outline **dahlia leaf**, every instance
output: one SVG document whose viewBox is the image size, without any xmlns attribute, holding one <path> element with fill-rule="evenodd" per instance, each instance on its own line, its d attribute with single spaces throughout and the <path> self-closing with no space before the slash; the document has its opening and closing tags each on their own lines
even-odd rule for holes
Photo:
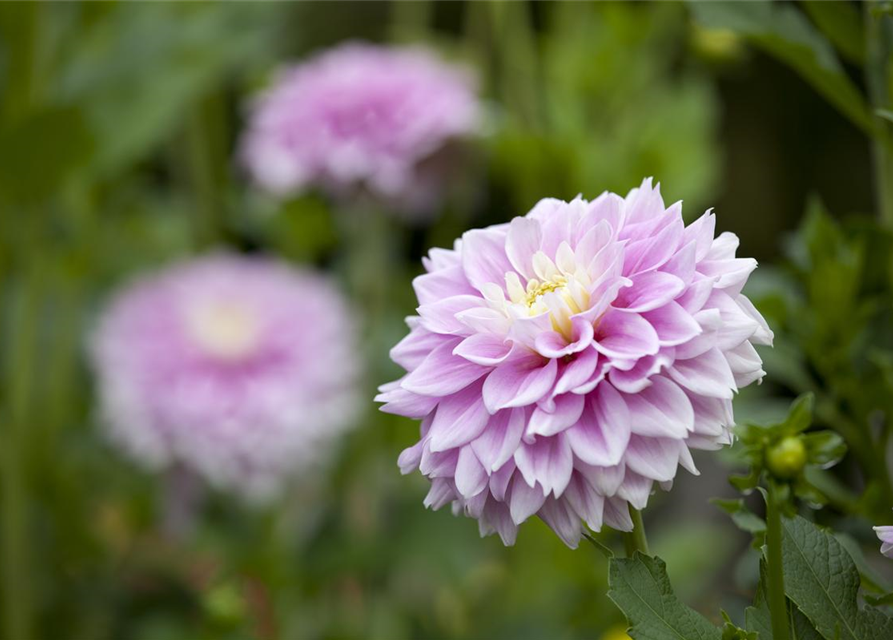
<svg viewBox="0 0 893 640">
<path fill-rule="evenodd" d="M 743 531 L 752 534 L 763 534 L 766 530 L 766 524 L 764 519 L 759 517 L 747 508 L 743 499 L 714 499 L 710 502 L 715 505 L 730 515 L 736 526 Z"/>
<path fill-rule="evenodd" d="M 800 4 L 816 25 L 822 32 L 834 45 L 842 55 L 853 63 L 861 65 L 865 57 L 865 36 L 863 31 L 862 18 L 856 7 L 844 2 L 829 2 L 821 0 L 806 0 Z"/>
<path fill-rule="evenodd" d="M 612 559 L 610 567 L 610 588 L 608 595 L 626 616 L 631 626 L 628 633 L 635 640 L 722 640 L 722 631 L 697 612 L 683 604 L 674 593 L 666 572 L 666 565 L 660 558 L 646 556 L 637 552 L 632 558 Z"/>
<path fill-rule="evenodd" d="M 801 517 L 783 521 L 784 535 L 783 546 L 786 594 L 826 640 L 881 640 L 893 637 L 893 620 L 876 609 L 860 609 L 857 599 L 860 577 L 856 565 L 844 547 L 831 535 Z"/>
<path fill-rule="evenodd" d="M 833 105 L 866 132 L 872 133 L 874 129 L 871 113 L 864 98 L 854 84 L 847 76 L 830 43 L 809 21 L 803 14 L 791 5 L 758 1 L 754 2 L 724 3 L 688 2 L 689 6 L 697 21 L 707 28 L 728 29 L 746 38 L 757 46 L 785 63 L 796 71 Z"/>
</svg>

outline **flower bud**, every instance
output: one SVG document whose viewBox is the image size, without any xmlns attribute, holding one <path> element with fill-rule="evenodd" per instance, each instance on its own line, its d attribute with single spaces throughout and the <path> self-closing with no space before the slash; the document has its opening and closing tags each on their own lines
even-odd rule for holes
<svg viewBox="0 0 893 640">
<path fill-rule="evenodd" d="M 769 470 L 776 478 L 787 480 L 796 477 L 803 469 L 807 461 L 807 454 L 805 445 L 799 436 L 788 436 L 771 446 L 766 453 L 766 463 Z"/>
</svg>

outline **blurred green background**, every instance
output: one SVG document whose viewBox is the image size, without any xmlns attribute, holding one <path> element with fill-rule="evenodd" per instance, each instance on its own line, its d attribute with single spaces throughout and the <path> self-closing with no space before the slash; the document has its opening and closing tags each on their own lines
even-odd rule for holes
<svg viewBox="0 0 893 640">
<path fill-rule="evenodd" d="M 698 27 L 682 4 L 555 2 L 68 3 L 0 4 L 0 315 L 3 331 L 0 347 L 0 538 L 2 545 L 2 637 L 138 640 L 198 638 L 623 638 L 623 619 L 607 598 L 606 560 L 590 545 L 572 552 L 539 521 L 523 525 L 515 548 L 504 548 L 497 538 L 479 539 L 475 522 L 423 509 L 424 479 L 399 476 L 395 458 L 417 435 L 416 423 L 378 413 L 371 400 L 376 386 L 400 374 L 386 357 L 414 306 L 410 279 L 421 271 L 420 257 L 430 246 L 446 246 L 465 229 L 522 216 L 540 197 L 594 197 L 607 188 L 624 193 L 650 175 L 661 182 L 667 202 L 683 199 L 688 220 L 714 206 L 720 227 L 742 237 L 741 253 L 772 265 L 814 194 L 833 212 L 868 212 L 873 208 L 869 141 L 794 73 L 729 32 Z M 277 255 L 338 274 L 367 321 L 367 413 L 343 443 L 332 471 L 264 509 L 252 508 L 227 495 L 210 495 L 192 535 L 173 538 L 160 528 L 165 479 L 141 471 L 107 445 L 95 421 L 92 382 L 84 363 L 84 337 L 107 294 L 133 275 L 182 257 L 222 246 Z M 436 220 L 411 225 L 390 219 L 387 229 L 367 229 L 316 194 L 278 203 L 253 190 L 232 157 L 250 100 L 279 66 L 346 39 L 425 44 L 477 70 L 488 111 L 488 131 L 476 142 L 470 163 Z M 654 550 L 666 560 L 678 595 L 701 610 L 741 611 L 757 568 L 746 538 L 707 499 L 732 493 L 725 483 L 730 458 L 700 455 L 701 478 L 680 477 L 673 493 L 656 495 L 647 517 Z M 386 304 L 367 304 L 362 288 L 369 265 L 383 280 Z M 775 405 L 753 399 L 737 403 L 739 416 L 770 413 Z"/>
</svg>

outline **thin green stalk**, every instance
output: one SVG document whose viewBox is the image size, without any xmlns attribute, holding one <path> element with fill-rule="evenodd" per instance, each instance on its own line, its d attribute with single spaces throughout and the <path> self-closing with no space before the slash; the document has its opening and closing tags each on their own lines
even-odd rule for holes
<svg viewBox="0 0 893 640">
<path fill-rule="evenodd" d="M 218 244 L 223 240 L 224 232 L 223 216 L 224 200 L 223 195 L 226 175 L 225 142 L 222 138 L 222 128 L 223 106 L 220 97 L 216 95 L 209 95 L 197 102 L 190 110 L 185 141 L 188 153 L 188 173 L 194 201 L 193 224 L 193 237 L 196 248 L 202 250 Z"/>
<path fill-rule="evenodd" d="M 768 598 L 773 636 L 773 640 L 790 640 L 790 635 L 784 584 L 782 552 L 782 531 L 781 516 L 778 506 L 778 499 L 777 492 L 774 482 L 770 480 L 768 484 L 767 509 L 767 534 L 766 538 L 768 583 Z"/>
<path fill-rule="evenodd" d="M 875 111 L 880 110 L 891 111 L 891 92 L 890 60 L 893 53 L 893 17 L 881 9 L 878 2 L 865 3 L 866 53 L 865 75 L 872 106 Z M 884 118 L 875 115 L 874 122 L 875 130 L 872 140 L 874 183 L 878 214 L 883 224 L 893 230 L 893 133 L 890 122 Z"/>
<path fill-rule="evenodd" d="M 630 506 L 629 511 L 633 524 L 633 530 L 623 534 L 626 556 L 631 557 L 636 550 L 645 555 L 650 555 L 644 524 L 641 511 L 637 510 Z"/>
<path fill-rule="evenodd" d="M 28 433 L 33 426 L 31 411 L 33 407 L 32 389 L 37 343 L 38 295 L 36 288 L 37 276 L 21 280 L 14 296 L 15 303 L 10 330 L 6 337 L 10 349 L 5 379 L 8 386 L 8 411 L 2 449 L 3 498 L 2 502 L 3 562 L 3 637 L 27 640 L 32 637 L 33 607 L 29 564 L 31 554 L 28 530 L 28 492 L 26 476 L 26 462 L 28 455 Z"/>
</svg>

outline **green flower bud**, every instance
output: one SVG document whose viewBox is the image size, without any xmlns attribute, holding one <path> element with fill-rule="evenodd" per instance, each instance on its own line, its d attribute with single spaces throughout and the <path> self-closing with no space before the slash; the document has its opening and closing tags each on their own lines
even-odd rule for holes
<svg viewBox="0 0 893 640">
<path fill-rule="evenodd" d="M 779 479 L 788 480 L 796 477 L 803 469 L 807 462 L 807 452 L 801 436 L 787 436 L 769 448 L 766 453 L 766 465 L 772 475 Z"/>
</svg>

